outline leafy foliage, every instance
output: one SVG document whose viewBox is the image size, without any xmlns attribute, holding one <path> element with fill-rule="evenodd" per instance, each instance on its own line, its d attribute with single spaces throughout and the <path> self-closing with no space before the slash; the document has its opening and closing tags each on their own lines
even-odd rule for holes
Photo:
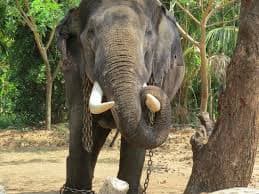
<svg viewBox="0 0 259 194">
<path fill-rule="evenodd" d="M 11 69 L 10 81 L 15 84 L 17 91 L 15 98 L 13 100 L 14 105 L 13 111 L 17 114 L 21 116 L 26 123 L 33 123 L 37 122 L 42 121 L 44 117 L 45 85 L 45 78 L 44 73 L 41 66 L 42 62 L 37 52 L 37 49 L 32 35 L 27 27 L 22 26 L 18 27 L 15 35 L 13 44 L 12 44 L 9 49 L 10 71 Z"/>
<path fill-rule="evenodd" d="M 45 117 L 45 92 L 46 94 L 45 83 L 46 79 L 44 66 L 40 56 L 32 33 L 24 23 L 19 14 L 15 1 L 0 0 L 0 15 L 2 19 L 0 21 L 0 62 L 1 66 L 0 71 L 0 119 L 3 126 L 5 126 L 9 123 L 15 123 L 14 120 L 18 120 L 23 123 L 30 124 L 37 124 L 43 121 Z M 59 21 L 66 13 L 70 8 L 76 6 L 79 2 L 79 0 L 64 0 L 61 4 L 53 0 L 29 0 L 30 10 L 29 14 L 34 18 L 37 24 L 37 29 L 43 38 L 47 37 L 52 29 L 56 26 Z M 65 110 L 65 103 L 63 77 L 59 73 L 53 87 L 53 121 L 58 122 L 65 118 L 64 112 Z M 52 67 L 56 66 L 59 60 L 59 55 L 54 41 L 49 50 L 49 59 Z M 24 6 L 24 0 L 20 0 L 21 5 Z"/>
<path fill-rule="evenodd" d="M 207 46 L 207 50 L 208 50 L 210 55 L 220 53 L 224 53 L 229 56 L 231 56 L 235 47 L 237 39 L 237 35 L 238 29 L 236 26 L 221 26 L 223 27 L 218 27 L 209 31 L 207 35 L 206 42 Z"/>
<path fill-rule="evenodd" d="M 30 6 L 30 10 L 29 15 L 35 18 L 38 29 L 41 33 L 41 34 L 45 36 L 48 29 L 53 29 L 61 18 L 63 17 L 63 13 L 61 7 L 62 5 L 53 0 L 33 0 Z"/>
<path fill-rule="evenodd" d="M 45 84 L 46 78 L 45 71 L 45 67 L 37 49 L 32 33 L 23 21 L 18 11 L 15 1 L 0 0 L 0 103 L 0 122 L 5 126 L 16 121 L 32 124 L 43 122 L 45 115 Z M 225 6 L 212 16 L 208 22 L 206 43 L 208 58 L 208 70 L 210 77 L 210 97 L 211 105 L 209 108 L 211 115 L 217 115 L 217 98 L 224 85 L 224 72 L 235 47 L 237 36 L 237 28 L 239 23 L 237 17 L 239 14 L 239 4 Z M 173 117 L 175 121 L 179 123 L 196 122 L 195 114 L 199 111 L 200 95 L 200 81 L 199 71 L 200 61 L 199 50 L 192 45 L 188 40 L 182 38 L 182 43 L 186 67 L 186 75 L 181 89 L 173 103 L 174 111 Z M 63 0 L 62 2 L 53 0 L 28 0 L 29 6 L 29 15 L 34 18 L 37 25 L 37 30 L 45 42 L 47 40 L 51 31 L 70 8 L 74 7 L 80 3 L 80 0 Z M 173 12 L 178 22 L 194 39 L 198 40 L 201 35 L 200 29 L 192 19 L 175 4 L 177 0 L 160 0 L 168 9 Z M 54 83 L 53 90 L 53 121 L 57 122 L 67 117 L 64 115 L 65 109 L 64 87 L 62 75 L 59 73 Z M 202 18 L 202 7 L 207 6 L 208 0 L 178 0 L 191 14 L 199 20 Z M 48 52 L 51 67 L 56 67 L 59 60 L 59 55 L 54 41 Z M 19 0 L 24 9 L 25 7 L 25 0 Z M 222 2 L 226 0 L 217 0 L 218 3 Z"/>
<path fill-rule="evenodd" d="M 208 22 L 206 38 L 206 46 L 208 62 L 209 84 L 209 110 L 211 117 L 215 118 L 217 115 L 217 97 L 224 87 L 224 80 L 223 75 L 229 62 L 229 58 L 233 52 L 236 44 L 238 28 L 239 23 L 238 19 L 240 4 L 238 3 L 228 5 L 226 0 L 217 0 L 214 6 L 216 7 L 223 3 L 225 5 L 211 16 Z M 196 52 L 191 42 L 186 39 L 182 39 L 182 44 L 185 55 L 186 69 L 185 78 L 178 96 L 178 104 L 175 105 L 181 114 L 176 121 L 185 123 L 194 121 L 193 116 L 192 115 L 199 110 L 198 104 L 200 104 L 200 87 L 201 83 L 199 71 L 200 65 L 199 57 L 200 53 Z M 208 4 L 207 0 L 194 1 L 178 0 L 176 4 L 176 0 L 166 1 L 166 6 L 173 11 L 178 23 L 194 40 L 200 40 L 201 34 L 201 30 L 198 24 L 178 5 L 179 4 L 187 10 L 199 21 L 201 21 L 203 10 Z M 225 59 L 224 63 L 221 62 Z"/>
</svg>

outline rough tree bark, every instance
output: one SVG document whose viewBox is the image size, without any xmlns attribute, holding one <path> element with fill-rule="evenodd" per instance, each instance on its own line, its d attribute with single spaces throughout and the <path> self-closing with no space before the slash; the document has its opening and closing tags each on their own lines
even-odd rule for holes
<svg viewBox="0 0 259 194">
<path fill-rule="evenodd" d="M 192 173 L 184 194 L 198 194 L 202 192 L 210 192 L 221 189 L 241 186 L 246 187 L 249 183 L 252 173 L 257 146 L 259 123 L 259 0 L 242 0 L 241 4 L 240 25 L 238 43 L 230 65 L 227 70 L 227 84 L 226 89 L 220 98 L 219 107 L 220 117 L 215 126 L 210 136 L 207 144 L 202 143 L 196 134 L 191 140 L 193 153 L 193 168 Z"/>
</svg>

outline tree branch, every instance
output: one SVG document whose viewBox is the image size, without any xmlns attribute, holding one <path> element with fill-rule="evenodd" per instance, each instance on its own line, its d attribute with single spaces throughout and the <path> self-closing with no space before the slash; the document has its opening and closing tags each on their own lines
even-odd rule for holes
<svg viewBox="0 0 259 194">
<path fill-rule="evenodd" d="M 229 0 L 228 2 L 224 3 L 223 2 L 219 5 L 217 6 L 213 9 L 211 9 L 208 15 L 208 20 L 214 13 L 215 15 L 215 11 L 216 12 L 228 5 L 232 4 L 238 1 L 239 0 Z"/>
<path fill-rule="evenodd" d="M 59 71 L 61 64 L 61 62 L 59 62 L 56 67 L 54 72 L 52 76 L 52 80 L 56 80 L 55 79 Z"/>
<path fill-rule="evenodd" d="M 37 30 L 37 26 L 36 22 L 35 22 L 33 17 L 27 15 L 26 13 L 21 6 L 18 0 L 16 0 L 16 4 L 19 11 L 21 15 L 25 22 L 31 30 L 33 32 L 35 41 L 37 45 L 37 47 L 43 60 L 45 65 L 46 65 L 46 70 L 49 75 L 51 71 L 51 69 L 48 58 L 47 51 L 44 46 L 40 35 Z M 29 5 L 28 0 L 24 0 L 25 6 L 28 12 L 29 12 Z M 51 78 L 51 75 L 50 76 Z"/>
<path fill-rule="evenodd" d="M 210 13 L 214 10 L 213 7 L 214 2 L 215 4 L 215 0 L 210 0 L 208 3 L 208 5 L 204 13 L 203 12 L 202 21 L 201 23 L 205 25 L 205 28 L 207 23 L 207 22 L 210 17 L 211 17 Z"/>
<path fill-rule="evenodd" d="M 238 0 L 229 0 L 228 2 L 224 3 L 223 2 L 218 6 L 215 8 L 215 11 L 217 11 L 223 8 L 228 5 L 230 5 L 236 2 L 238 2 Z"/>
<path fill-rule="evenodd" d="M 33 32 L 35 41 L 39 50 L 40 53 L 44 61 L 44 63 L 46 59 L 48 62 L 46 51 L 42 42 L 40 35 L 37 30 L 37 26 L 34 20 L 31 16 L 28 16 L 22 8 L 18 0 L 16 0 L 16 4 L 19 11 L 21 15 L 25 22 L 31 30 Z M 27 0 L 24 0 L 27 11 L 29 11 L 29 4 Z"/>
<path fill-rule="evenodd" d="M 203 5 L 203 0 L 199 0 L 199 5 L 203 13 L 204 6 Z"/>
<path fill-rule="evenodd" d="M 181 27 L 177 21 L 176 24 L 176 25 L 183 37 L 188 40 L 193 44 L 198 47 L 199 47 L 199 42 L 195 40 Z"/>
<path fill-rule="evenodd" d="M 55 28 L 53 28 L 50 34 L 50 36 L 46 46 L 46 50 L 48 50 L 52 42 L 55 35 L 56 30 L 56 26 Z"/>
<path fill-rule="evenodd" d="M 237 21 L 239 19 L 239 15 L 238 17 L 236 17 L 231 20 L 226 21 L 222 21 L 207 25 L 206 27 L 208 28 L 220 25 L 222 25 L 233 22 Z"/>
<path fill-rule="evenodd" d="M 33 17 L 29 16 L 26 17 L 28 17 L 35 28 L 35 31 L 37 31 L 37 26 L 35 21 Z M 24 0 L 26 9 L 27 9 L 27 12 L 31 11 L 30 10 L 30 8 L 28 0 Z M 25 14 L 27 15 L 26 12 Z"/>
<path fill-rule="evenodd" d="M 178 1 L 174 2 L 177 3 L 175 4 L 179 6 L 177 7 L 180 7 L 190 18 L 194 20 L 196 24 L 200 25 L 200 21 L 187 9 L 181 5 Z"/>
<path fill-rule="evenodd" d="M 193 156 L 194 160 L 196 158 L 202 147 L 204 147 L 208 142 L 209 138 L 212 134 L 213 131 L 215 127 L 215 123 L 211 120 L 208 113 L 207 112 L 203 112 L 198 115 L 198 119 L 199 118 L 201 124 L 199 128 L 197 128 L 195 134 L 191 137 L 191 141 L 190 142 L 192 146 Z"/>
<path fill-rule="evenodd" d="M 24 2 L 28 12 L 29 12 L 29 8 L 30 10 L 29 6 L 30 8 L 28 0 L 24 0 Z"/>
<path fill-rule="evenodd" d="M 33 29 L 33 25 L 31 21 L 30 20 L 27 15 L 22 8 L 18 0 L 16 0 L 16 5 L 19 11 L 21 16 L 29 27 L 30 27 L 31 31 Z"/>
</svg>

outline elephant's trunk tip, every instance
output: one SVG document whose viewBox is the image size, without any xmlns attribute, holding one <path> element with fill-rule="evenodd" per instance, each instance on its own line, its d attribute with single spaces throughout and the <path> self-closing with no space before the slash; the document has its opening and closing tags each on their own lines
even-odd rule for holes
<svg viewBox="0 0 259 194">
<path fill-rule="evenodd" d="M 158 99 L 152 95 L 150 94 L 146 94 L 146 99 L 145 103 L 147 107 L 151 110 L 151 112 L 155 113 L 160 111 L 161 109 L 161 105 Z"/>
</svg>

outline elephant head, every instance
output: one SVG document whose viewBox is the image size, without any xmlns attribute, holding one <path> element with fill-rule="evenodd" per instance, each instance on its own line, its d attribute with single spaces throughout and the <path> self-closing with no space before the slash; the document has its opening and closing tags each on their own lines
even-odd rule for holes
<svg viewBox="0 0 259 194">
<path fill-rule="evenodd" d="M 110 110 L 116 126 L 127 141 L 137 146 L 147 148 L 154 148 L 162 144 L 166 139 L 170 131 L 171 119 L 171 112 L 170 101 L 178 90 L 182 81 L 184 73 L 184 65 L 182 54 L 180 39 L 174 19 L 157 0 L 83 0 L 79 6 L 80 31 L 78 34 L 78 40 L 81 50 L 81 71 L 84 71 L 93 84 L 93 89 L 91 95 L 89 104 L 91 112 L 102 116 Z M 155 113 L 153 124 L 148 121 L 148 112 L 150 111 Z"/>
</svg>

